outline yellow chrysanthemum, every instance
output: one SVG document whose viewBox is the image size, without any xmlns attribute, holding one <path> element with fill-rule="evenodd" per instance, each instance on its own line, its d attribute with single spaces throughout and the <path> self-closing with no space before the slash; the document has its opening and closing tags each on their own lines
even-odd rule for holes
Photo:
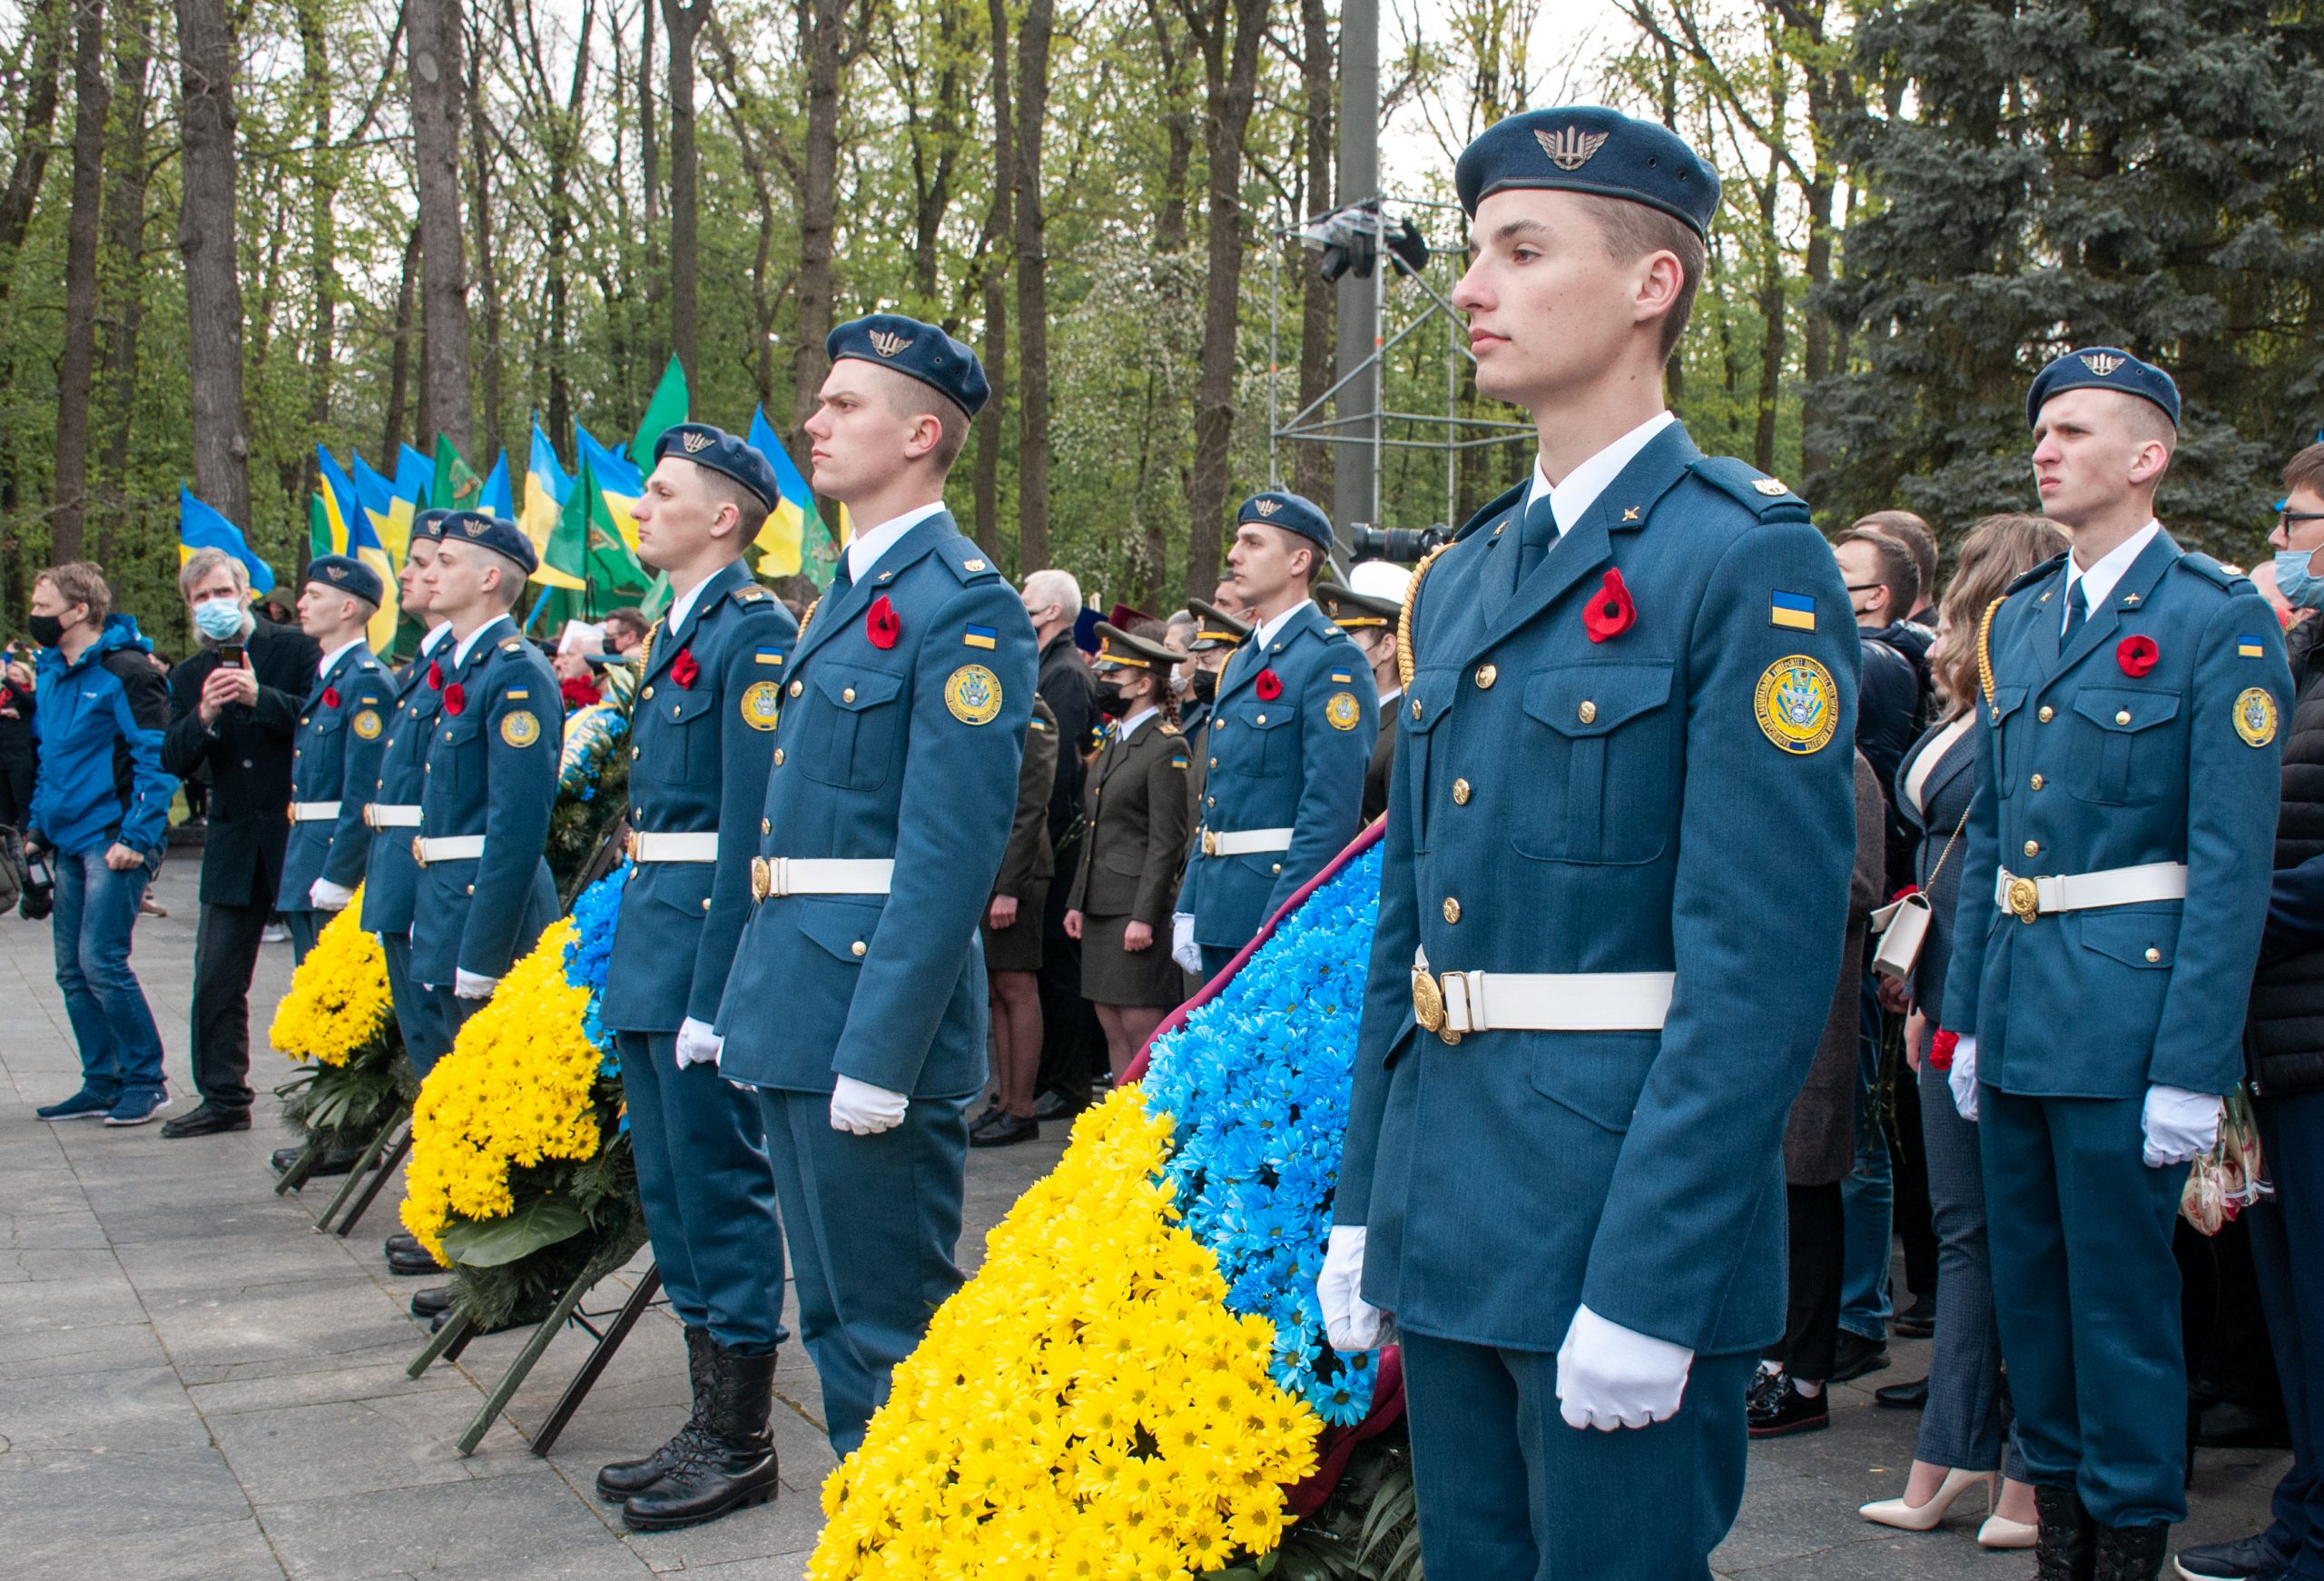
<svg viewBox="0 0 2324 1581">
<path fill-rule="evenodd" d="M 378 1039 L 388 1026 L 391 1007 L 383 953 L 376 937 L 360 927 L 361 889 L 324 925 L 311 949 L 295 971 L 290 988 L 279 1003 L 268 1033 L 273 1047 L 292 1060 L 343 1067 L 355 1053 Z"/>
</svg>

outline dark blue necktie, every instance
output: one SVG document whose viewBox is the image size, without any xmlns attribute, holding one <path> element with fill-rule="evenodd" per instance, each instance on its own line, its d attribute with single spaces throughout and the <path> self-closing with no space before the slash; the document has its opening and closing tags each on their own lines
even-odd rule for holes
<svg viewBox="0 0 2324 1581">
<path fill-rule="evenodd" d="M 2070 646 L 2085 621 L 2088 611 L 2084 580 L 2077 578 L 2069 590 L 2062 646 Z"/>
<path fill-rule="evenodd" d="M 1531 576 L 1560 535 L 1550 494 L 1544 493 L 1536 498 L 1529 507 L 1521 531 L 1516 575 L 1519 587 Z"/>
</svg>

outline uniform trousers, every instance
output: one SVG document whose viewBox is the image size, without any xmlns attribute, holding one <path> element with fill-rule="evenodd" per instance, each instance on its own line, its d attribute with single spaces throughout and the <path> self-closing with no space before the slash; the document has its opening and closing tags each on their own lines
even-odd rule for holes
<svg viewBox="0 0 2324 1581">
<path fill-rule="evenodd" d="M 321 929 L 328 922 L 330 914 L 311 909 L 287 910 L 281 914 L 292 945 L 294 970 L 312 950 Z"/>
<path fill-rule="evenodd" d="M 960 1230 L 970 1095 L 950 1099 L 911 1098 L 903 1122 L 888 1131 L 864 1138 L 832 1128 L 829 1094 L 762 1088 L 757 1095 L 789 1248 L 803 1341 L 819 1373 L 830 1444 L 842 1458 L 863 1442 L 867 1422 L 888 1394 L 891 1369 L 918 1345 L 936 1308 L 964 1282 L 952 1259 Z"/>
<path fill-rule="evenodd" d="M 409 971 L 410 944 L 409 934 L 379 934 L 393 1008 L 408 1057 L 416 1074 L 423 1080 L 438 1059 L 448 1050 L 450 1039 L 436 996 L 412 981 Z"/>
<path fill-rule="evenodd" d="M 1743 1497 L 1747 1453 L 1745 1395 L 1756 1362 L 1748 1354 L 1695 1359 L 1679 1414 L 1664 1423 L 1610 1432 L 1566 1426 L 1555 1394 L 1557 1360 L 1553 1352 L 1503 1349 L 1404 1331 L 1403 1357 L 1419 1512 L 1423 1566 L 1428 1575 L 1468 1581 L 1708 1581 L 1708 1556 L 1730 1529 Z"/>
<path fill-rule="evenodd" d="M 191 1016 L 193 1042 L 191 1061 L 195 1084 L 203 1102 L 220 1110 L 248 1111 L 254 1097 L 249 1084 L 249 993 L 263 931 L 272 912 L 271 898 L 248 904 L 202 903 L 197 924 Z"/>
<path fill-rule="evenodd" d="M 1201 977 L 1206 983 L 1216 979 L 1240 952 L 1238 948 L 1198 945 L 1202 964 Z"/>
<path fill-rule="evenodd" d="M 2252 1252 L 2293 1445 L 2293 1461 L 2274 1493 L 2270 1546 L 2299 1581 L 2324 1581 L 2324 1269 L 2319 1266 L 2315 1250 L 2324 1243 L 2324 1092 L 2260 1099 L 2254 1102 L 2264 1153 L 2277 1192 L 2247 1210 Z"/>
<path fill-rule="evenodd" d="M 1986 1201 L 1994 1206 L 1987 1232 L 1999 1330 L 2024 1460 L 2034 1484 L 2073 1488 L 2096 1521 L 2112 1527 L 2177 1522 L 2184 1518 L 2186 1384 L 2172 1227 L 2188 1172 L 2185 1166 L 2151 1170 L 2142 1163 L 2142 1100 L 2017 1096 L 1980 1083 L 1978 1124 Z"/>
<path fill-rule="evenodd" d="M 617 1044 L 641 1201 L 662 1282 L 678 1316 L 688 1327 L 706 1329 L 722 1348 L 744 1355 L 766 1355 L 778 1342 L 783 1256 L 773 1177 L 764 1146 L 758 1107 L 752 1094 L 726 1083 L 714 1064 L 675 1065 L 675 1033 L 620 1031 Z"/>
</svg>

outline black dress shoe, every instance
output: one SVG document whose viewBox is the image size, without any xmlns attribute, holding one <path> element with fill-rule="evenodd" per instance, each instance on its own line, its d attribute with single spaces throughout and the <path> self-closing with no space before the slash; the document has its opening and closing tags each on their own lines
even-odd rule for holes
<svg viewBox="0 0 2324 1581">
<path fill-rule="evenodd" d="M 1917 1298 L 1912 1305 L 1890 1319 L 1889 1327 L 1894 1333 L 1903 1338 L 1925 1339 L 1932 1337 L 1935 1329 L 1936 1307 L 1933 1296 L 1925 1295 Z"/>
<path fill-rule="evenodd" d="M 691 1526 L 772 1500 L 778 1491 L 778 1464 L 769 1428 L 775 1355 L 743 1356 L 712 1345 L 712 1387 L 704 1432 L 694 1449 L 652 1487 L 629 1497 L 623 1506 L 624 1524 L 634 1531 L 661 1531 Z"/>
<path fill-rule="evenodd" d="M 1829 1382 L 1845 1382 L 1888 1367 L 1889 1358 L 1883 1341 L 1866 1339 L 1843 1328 L 1839 1333 L 1836 1348 L 1833 1372 Z"/>
<path fill-rule="evenodd" d="M 1929 1394 L 1928 1378 L 1883 1387 L 1876 1390 L 1874 1395 L 1876 1405 L 1895 1409 L 1922 1410 L 1925 1408 Z"/>
<path fill-rule="evenodd" d="M 309 1179 L 343 1175 L 350 1172 L 359 1155 L 351 1151 L 337 1153 L 326 1153 L 308 1172 Z M 277 1149 L 270 1157 L 270 1165 L 277 1175 L 287 1174 L 297 1163 L 304 1150 L 298 1147 Z M 169 1134 L 166 1124 L 163 1134 Z"/>
<path fill-rule="evenodd" d="M 1748 1434 L 1754 1440 L 1823 1429 L 1829 1425 L 1828 1387 L 1811 1398 L 1802 1394 L 1788 1378 L 1780 1376 L 1780 1388 L 1769 1398 L 1747 1410 Z"/>
<path fill-rule="evenodd" d="M 443 1274 L 447 1269 L 422 1247 L 408 1253 L 399 1249 L 391 1248 L 387 1254 L 387 1263 L 391 1275 L 401 1277 Z"/>
<path fill-rule="evenodd" d="M 1039 1123 L 1036 1119 L 1014 1116 L 1000 1111 L 990 1119 L 970 1131 L 970 1140 L 972 1148 L 1000 1147 L 1039 1140 Z"/>
<path fill-rule="evenodd" d="M 221 1107 L 205 1102 L 184 1114 L 164 1121 L 159 1132 L 163 1138 L 173 1139 L 222 1133 L 251 1129 L 249 1110 Z"/>
<path fill-rule="evenodd" d="M 452 1304 L 455 1293 L 453 1286 L 447 1284 L 428 1287 L 414 1292 L 409 1303 L 409 1311 L 414 1318 L 440 1319 Z"/>
<path fill-rule="evenodd" d="M 653 1487 L 702 1448 L 708 1417 L 714 1378 L 714 1346 L 706 1329 L 691 1326 L 684 1329 L 693 1409 L 686 1422 L 670 1440 L 644 1457 L 608 1464 L 596 1475 L 596 1487 L 600 1497 L 617 1503 Z"/>
<path fill-rule="evenodd" d="M 1062 1120 L 1076 1115 L 1088 1105 L 1088 1096 L 1087 1091 L 1064 1088 L 1053 1088 L 1040 1095 L 1036 1103 L 1034 1116 L 1037 1121 Z"/>
</svg>

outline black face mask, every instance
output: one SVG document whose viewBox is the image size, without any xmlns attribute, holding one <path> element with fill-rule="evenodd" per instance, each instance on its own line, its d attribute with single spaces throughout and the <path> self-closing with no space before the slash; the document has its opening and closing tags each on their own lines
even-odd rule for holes
<svg viewBox="0 0 2324 1581">
<path fill-rule="evenodd" d="M 1100 683 L 1096 698 L 1096 708 L 1101 716 L 1108 718 L 1120 718 L 1128 711 L 1128 701 L 1118 685 Z"/>
<path fill-rule="evenodd" d="M 58 647 L 64 630 L 64 624 L 60 617 L 34 613 L 27 616 L 27 629 L 33 640 L 44 647 Z"/>
<path fill-rule="evenodd" d="M 1197 669 L 1192 676 L 1190 685 L 1192 696 L 1197 703 L 1207 707 L 1215 700 L 1217 677 L 1214 672 Z"/>
</svg>

